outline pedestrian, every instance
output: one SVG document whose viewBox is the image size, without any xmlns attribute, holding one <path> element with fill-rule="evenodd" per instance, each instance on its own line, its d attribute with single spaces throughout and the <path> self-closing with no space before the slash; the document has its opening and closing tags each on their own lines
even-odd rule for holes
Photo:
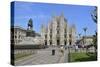
<svg viewBox="0 0 100 67">
<path fill-rule="evenodd" d="M 61 46 L 60 51 L 62 54 L 63 56 L 64 54 L 64 48 L 62 47 Z"/>
<path fill-rule="evenodd" d="M 75 48 L 75 52 L 79 51 L 78 50 L 78 45 L 76 45 Z"/>
</svg>

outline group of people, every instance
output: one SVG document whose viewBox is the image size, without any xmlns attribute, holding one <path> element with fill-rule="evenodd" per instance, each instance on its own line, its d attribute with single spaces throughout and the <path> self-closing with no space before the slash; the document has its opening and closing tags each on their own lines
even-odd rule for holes
<svg viewBox="0 0 100 67">
<path fill-rule="evenodd" d="M 79 45 L 70 45 L 68 46 L 64 46 L 60 47 L 61 52 L 62 52 L 63 54 L 64 50 L 68 49 L 72 49 L 71 48 L 75 50 L 76 53 L 79 49 L 80 48 Z M 85 47 L 80 47 L 83 49 Z"/>
<path fill-rule="evenodd" d="M 64 53 L 64 51 L 68 49 L 69 50 L 75 50 L 73 51 L 78 52 L 80 49 L 80 47 L 83 51 L 84 47 L 84 46 L 79 47 L 81 46 L 74 44 L 76 45 L 68 45 L 70 46 L 67 45 L 58 47 L 61 49 L 59 50 L 63 55 Z M 53 52 L 55 53 L 55 49 Z"/>
</svg>

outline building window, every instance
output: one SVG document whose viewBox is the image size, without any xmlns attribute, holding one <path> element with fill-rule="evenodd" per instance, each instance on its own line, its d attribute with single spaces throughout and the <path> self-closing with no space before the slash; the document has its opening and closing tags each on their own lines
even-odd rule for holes
<svg viewBox="0 0 100 67">
<path fill-rule="evenodd" d="M 59 34 L 59 30 L 57 30 L 57 34 Z"/>
<path fill-rule="evenodd" d="M 50 33 L 50 38 L 51 40 L 52 36 Z"/>
<path fill-rule="evenodd" d="M 58 20 L 57 22 L 57 26 L 58 28 L 60 24 Z"/>
<path fill-rule="evenodd" d="M 66 39 L 66 34 L 64 36 Z"/>
<path fill-rule="evenodd" d="M 64 32 L 65 32 L 65 35 L 67 33 L 66 28 Z"/>
<path fill-rule="evenodd" d="M 47 45 L 47 40 L 45 40 L 45 45 Z"/>
<path fill-rule="evenodd" d="M 50 40 L 50 45 L 52 45 L 52 40 Z"/>
<path fill-rule="evenodd" d="M 64 41 L 65 46 L 66 45 L 66 41 Z"/>
<path fill-rule="evenodd" d="M 19 40 L 21 36 L 19 34 Z"/>
<path fill-rule="evenodd" d="M 69 38 L 71 38 L 71 34 L 69 34 Z"/>
<path fill-rule="evenodd" d="M 45 35 L 45 39 L 47 39 L 47 35 Z"/>
<path fill-rule="evenodd" d="M 52 29 L 50 29 L 50 33 L 52 33 Z"/>
<path fill-rule="evenodd" d="M 60 45 L 60 40 L 57 40 L 57 45 Z"/>
<path fill-rule="evenodd" d="M 69 41 L 69 45 L 73 44 L 72 43 L 70 39 Z"/>
</svg>

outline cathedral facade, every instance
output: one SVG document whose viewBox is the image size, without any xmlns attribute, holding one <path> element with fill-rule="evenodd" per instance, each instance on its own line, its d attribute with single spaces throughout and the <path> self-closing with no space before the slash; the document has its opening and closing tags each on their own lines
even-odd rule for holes
<svg viewBox="0 0 100 67">
<path fill-rule="evenodd" d="M 68 45 L 74 45 L 76 41 L 76 28 L 74 24 L 73 25 L 69 25 L 67 20 L 64 16 L 63 14 L 59 16 L 53 16 L 50 22 L 49 21 L 47 26 L 43 24 L 41 27 L 41 33 L 42 41 L 44 45 L 51 45 L 55 46 Z"/>
</svg>

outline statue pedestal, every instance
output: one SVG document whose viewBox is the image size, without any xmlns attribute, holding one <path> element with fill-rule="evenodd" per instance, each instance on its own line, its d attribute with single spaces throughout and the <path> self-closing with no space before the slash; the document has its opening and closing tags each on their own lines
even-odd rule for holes
<svg viewBox="0 0 100 67">
<path fill-rule="evenodd" d="M 27 30 L 26 36 L 29 37 L 35 37 L 35 31 Z"/>
</svg>

